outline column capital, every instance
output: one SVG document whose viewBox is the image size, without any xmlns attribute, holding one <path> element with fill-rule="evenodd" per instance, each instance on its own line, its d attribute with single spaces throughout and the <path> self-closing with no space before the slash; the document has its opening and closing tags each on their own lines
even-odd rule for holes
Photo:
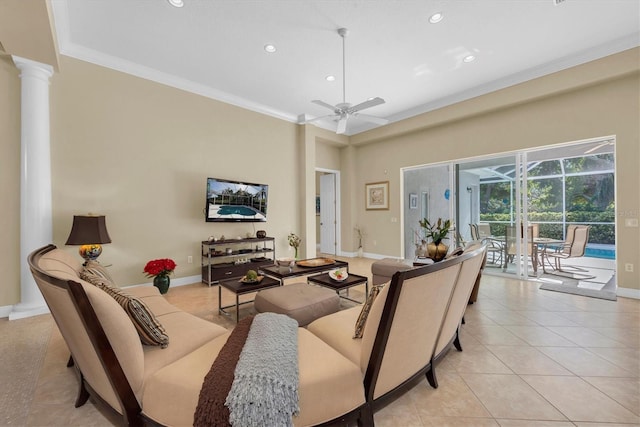
<svg viewBox="0 0 640 427">
<path fill-rule="evenodd" d="M 18 56 L 12 55 L 12 58 L 17 68 L 21 71 L 20 78 L 28 76 L 44 80 L 44 81 L 49 82 L 49 78 L 53 75 L 53 67 L 47 64 L 39 62 L 24 58 Z"/>
</svg>

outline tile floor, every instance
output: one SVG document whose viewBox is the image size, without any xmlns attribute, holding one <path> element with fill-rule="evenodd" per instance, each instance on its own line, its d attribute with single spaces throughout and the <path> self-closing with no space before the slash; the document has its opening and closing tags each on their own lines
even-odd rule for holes
<svg viewBox="0 0 640 427">
<path fill-rule="evenodd" d="M 478 302 L 468 307 L 461 333 L 463 352 L 451 351 L 436 368 L 440 388 L 432 389 L 425 380 L 375 415 L 376 426 L 495 426 L 510 427 L 619 426 L 640 425 L 640 301 L 620 297 L 616 302 L 539 290 L 537 283 L 485 275 L 482 281 Z M 73 408 L 77 383 L 73 370 L 65 367 L 68 353 L 56 327 L 51 327 L 51 316 L 43 316 L 11 322 L 0 320 L 0 332 L 5 339 L 0 366 L 4 393 L 0 395 L 1 424 L 39 426 L 114 425 L 90 403 L 78 409 Z M 217 288 L 196 284 L 171 288 L 166 297 L 174 304 L 194 314 L 232 329 L 233 321 L 217 314 Z M 349 259 L 351 272 L 369 275 L 371 259 Z M 231 303 L 234 296 L 223 291 L 223 303 Z M 364 290 L 353 288 L 351 296 L 359 298 Z M 252 304 L 246 304 L 242 310 L 245 314 L 252 311 Z M 34 347 L 36 342 L 42 342 L 40 351 Z M 13 339 L 20 345 L 10 345 Z M 6 392 L 20 389 L 21 393 Z"/>
</svg>

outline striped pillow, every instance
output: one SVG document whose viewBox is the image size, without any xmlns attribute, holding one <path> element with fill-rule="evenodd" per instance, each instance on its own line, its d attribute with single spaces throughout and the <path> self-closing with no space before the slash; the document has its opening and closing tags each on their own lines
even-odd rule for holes
<svg viewBox="0 0 640 427">
<path fill-rule="evenodd" d="M 362 309 L 356 322 L 355 328 L 354 339 L 359 339 L 363 337 L 364 330 L 367 318 L 372 306 L 374 301 L 379 293 L 383 289 L 384 285 L 380 285 L 376 286 L 373 286 L 370 291 L 366 301 L 363 305 Z"/>
<path fill-rule="evenodd" d="M 87 272 L 87 273 L 95 275 L 109 281 L 112 285 L 115 283 L 114 281 L 104 266 L 97 261 L 89 260 L 83 266 L 83 272 Z"/>
<path fill-rule="evenodd" d="M 137 331 L 142 343 L 146 345 L 157 346 L 164 348 L 168 347 L 169 338 L 164 328 L 144 302 L 130 295 L 113 285 L 113 283 L 100 276 L 86 270 L 83 270 L 79 276 L 84 280 L 93 284 L 104 291 L 116 300 L 122 307 L 130 318 Z"/>
</svg>

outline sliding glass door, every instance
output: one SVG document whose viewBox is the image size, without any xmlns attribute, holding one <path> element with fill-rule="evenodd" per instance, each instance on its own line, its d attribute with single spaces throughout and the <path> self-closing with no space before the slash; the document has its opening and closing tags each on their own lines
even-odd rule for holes
<svg viewBox="0 0 640 427">
<path fill-rule="evenodd" d="M 598 264 L 600 259 L 610 261 L 605 268 L 615 270 L 615 224 L 615 143 L 613 137 L 527 150 L 512 154 L 489 156 L 444 164 L 419 166 L 403 169 L 404 257 L 414 257 L 415 245 L 420 239 L 418 220 L 425 217 L 433 221 L 440 217 L 454 219 L 457 228 L 451 233 L 449 243 L 453 245 L 472 240 L 471 224 L 478 225 L 480 237 L 487 238 L 492 248 L 487 265 L 487 271 L 519 277 L 541 277 L 546 269 L 552 267 L 542 256 L 543 251 L 560 250 L 562 241 L 566 243 L 568 225 L 587 225 L 591 228 L 585 255 L 588 263 Z"/>
</svg>

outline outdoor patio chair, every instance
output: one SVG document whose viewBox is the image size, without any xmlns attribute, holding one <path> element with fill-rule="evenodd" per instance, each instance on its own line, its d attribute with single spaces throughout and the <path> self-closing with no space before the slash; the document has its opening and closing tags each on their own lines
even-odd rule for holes
<svg viewBox="0 0 640 427">
<path fill-rule="evenodd" d="M 504 263 L 503 268 L 506 272 L 507 264 L 514 261 L 517 252 L 516 247 L 518 236 L 516 232 L 516 226 L 508 225 L 505 230 Z M 532 262 L 533 271 L 537 273 L 537 247 L 533 242 L 533 238 L 538 237 L 538 224 L 532 224 L 527 227 L 528 243 L 527 250 Z M 523 240 L 523 228 L 521 224 L 519 237 L 521 244 Z"/>
<path fill-rule="evenodd" d="M 474 224 L 469 224 L 471 232 L 471 240 L 476 241 L 487 240 L 487 258 L 490 254 L 491 259 L 488 265 L 498 266 L 502 265 L 502 257 L 504 249 L 501 242 L 490 237 L 491 236 L 490 225 L 486 223 Z"/>
<path fill-rule="evenodd" d="M 554 252 L 547 251 L 543 256 L 554 259 L 554 268 L 556 272 L 567 273 L 576 278 L 583 279 L 594 278 L 595 276 L 591 275 L 575 274 L 574 271 L 587 272 L 588 270 L 574 266 L 565 265 L 565 268 L 562 267 L 561 260 L 566 259 L 582 257 L 585 255 L 586 247 L 589 237 L 589 231 L 592 226 L 586 225 L 568 225 L 565 243 L 557 248 Z"/>
</svg>

